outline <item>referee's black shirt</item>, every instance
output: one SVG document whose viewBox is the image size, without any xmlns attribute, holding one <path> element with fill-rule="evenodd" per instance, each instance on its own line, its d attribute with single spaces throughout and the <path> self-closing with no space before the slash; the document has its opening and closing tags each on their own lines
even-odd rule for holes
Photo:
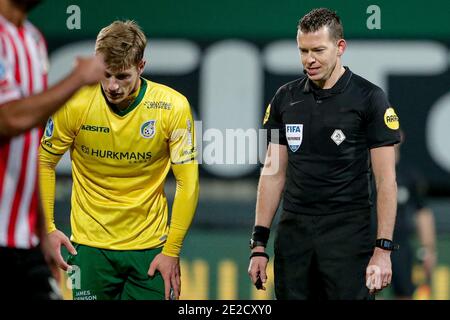
<svg viewBox="0 0 450 320">
<path fill-rule="evenodd" d="M 378 147 L 400 143 L 399 124 L 398 119 L 385 94 L 382 89 L 350 71 L 346 66 L 345 72 L 331 89 L 319 89 L 306 76 L 286 84 L 278 90 L 267 109 L 263 127 L 268 130 L 269 142 L 287 145 L 288 153 L 288 163 L 284 196 L 284 210 L 294 213 L 314 215 L 325 215 L 354 210 L 369 209 L 369 184 L 370 172 L 369 149 Z M 271 129 L 278 129 L 278 135 L 271 134 Z"/>
</svg>

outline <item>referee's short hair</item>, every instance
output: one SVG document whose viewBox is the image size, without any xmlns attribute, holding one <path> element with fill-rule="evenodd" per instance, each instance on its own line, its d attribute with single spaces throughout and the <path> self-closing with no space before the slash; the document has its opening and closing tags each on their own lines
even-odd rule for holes
<svg viewBox="0 0 450 320">
<path fill-rule="evenodd" d="M 335 40 L 343 39 L 343 26 L 340 17 L 333 11 L 329 9 L 325 8 L 318 8 L 314 9 L 301 18 L 297 26 L 300 31 L 305 33 L 314 32 L 320 29 L 324 26 L 328 26 L 330 37 Z"/>
</svg>

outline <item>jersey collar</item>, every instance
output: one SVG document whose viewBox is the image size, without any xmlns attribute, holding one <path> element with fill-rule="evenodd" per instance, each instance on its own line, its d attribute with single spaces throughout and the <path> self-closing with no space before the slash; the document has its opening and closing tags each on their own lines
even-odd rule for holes
<svg viewBox="0 0 450 320">
<path fill-rule="evenodd" d="M 344 65 L 345 71 L 332 88 L 328 89 L 320 89 L 307 77 L 303 91 L 305 93 L 313 93 L 318 96 L 325 97 L 340 93 L 344 91 L 348 85 L 351 79 L 352 73 L 348 67 Z"/>
<path fill-rule="evenodd" d="M 145 94 L 147 87 L 147 81 L 143 78 L 141 76 L 141 84 L 140 86 L 138 95 L 133 102 L 128 108 L 121 110 L 115 105 L 108 102 L 108 101 L 104 93 L 102 87 L 101 90 L 102 94 L 109 107 L 110 107 L 113 112 L 120 116 L 124 116 L 134 110 L 141 102 Z"/>
</svg>

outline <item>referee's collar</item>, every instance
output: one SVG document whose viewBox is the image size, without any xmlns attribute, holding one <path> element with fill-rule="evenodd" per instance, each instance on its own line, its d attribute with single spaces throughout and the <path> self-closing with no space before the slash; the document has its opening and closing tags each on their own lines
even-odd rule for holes
<svg viewBox="0 0 450 320">
<path fill-rule="evenodd" d="M 344 91 L 348 85 L 350 81 L 352 74 L 351 70 L 346 66 L 344 66 L 345 70 L 345 71 L 332 88 L 326 89 L 322 89 L 318 87 L 307 77 L 307 81 L 305 81 L 305 84 L 303 90 L 304 93 L 309 93 L 313 92 L 317 95 L 324 96 L 329 96 L 331 95 L 340 93 Z"/>
</svg>

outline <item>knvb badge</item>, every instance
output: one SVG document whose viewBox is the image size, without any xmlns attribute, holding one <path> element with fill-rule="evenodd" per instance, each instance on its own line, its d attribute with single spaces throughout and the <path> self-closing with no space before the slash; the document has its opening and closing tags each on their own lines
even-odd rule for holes
<svg viewBox="0 0 450 320">
<path fill-rule="evenodd" d="M 289 147 L 290 148 L 292 152 L 296 152 L 300 147 L 302 143 L 303 133 L 303 124 L 286 124 L 286 137 Z"/>
</svg>

